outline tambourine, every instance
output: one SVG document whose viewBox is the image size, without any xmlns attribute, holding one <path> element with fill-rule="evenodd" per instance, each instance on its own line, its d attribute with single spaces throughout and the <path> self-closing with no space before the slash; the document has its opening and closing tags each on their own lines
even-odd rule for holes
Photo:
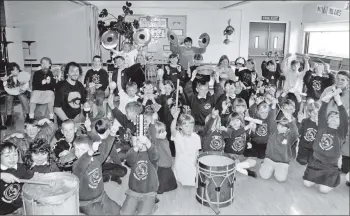
<svg viewBox="0 0 350 216">
<path fill-rule="evenodd" d="M 30 81 L 30 74 L 27 72 L 26 72 L 23 71 L 18 74 L 17 79 L 20 85 L 12 88 L 7 87 L 4 87 L 5 91 L 10 95 L 12 95 L 16 96 L 23 92 L 21 92 L 22 85 L 23 86 Z M 13 76 L 9 76 L 9 79 L 13 79 Z"/>
<path fill-rule="evenodd" d="M 74 162 L 75 162 L 76 158 L 77 157 L 73 154 L 75 153 L 69 152 L 68 154 L 57 159 L 56 164 L 57 162 L 58 167 L 63 168 L 68 168 L 72 167 Z"/>
<path fill-rule="evenodd" d="M 205 66 L 200 66 L 196 69 L 198 72 L 198 74 L 203 75 L 211 75 L 215 73 L 215 71 L 213 67 L 209 65 L 203 65 Z"/>
</svg>

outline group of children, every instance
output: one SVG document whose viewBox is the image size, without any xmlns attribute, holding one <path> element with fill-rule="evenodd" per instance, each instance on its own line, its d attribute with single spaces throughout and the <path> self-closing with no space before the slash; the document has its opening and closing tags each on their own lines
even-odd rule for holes
<svg viewBox="0 0 350 216">
<path fill-rule="evenodd" d="M 169 58 L 170 64 L 158 70 L 157 84 L 148 80 L 140 86 L 130 78 L 124 85 L 126 75 L 118 70 L 108 88 L 105 84 L 98 98 L 91 97 L 87 100 L 95 101 L 106 97 L 109 111 L 103 116 L 91 117 L 88 109 L 81 108 L 85 113 L 85 121 L 78 124 L 70 119 L 64 120 L 59 128 L 52 120 L 51 111 L 49 119 L 26 121 L 24 133 L 14 133 L 8 136 L 0 146 L 1 160 L 1 187 L 0 214 L 21 214 L 21 179 L 37 178 L 42 173 L 62 171 L 71 172 L 80 179 L 79 195 L 81 212 L 88 215 L 97 215 L 101 214 L 116 215 L 152 214 L 156 209 L 157 195 L 177 189 L 179 183 L 183 186 L 196 186 L 196 165 L 198 155 L 202 152 L 218 151 L 232 154 L 236 159 L 236 168 L 239 173 L 257 178 L 257 173 L 251 169 L 256 165 L 256 159 L 264 159 L 257 172 L 262 179 L 270 179 L 272 175 L 280 182 L 288 180 L 289 165 L 294 155 L 298 163 L 307 166 L 303 178 L 305 186 L 319 185 L 321 193 L 328 193 L 340 183 L 340 168 L 349 176 L 349 156 L 344 153 L 344 149 L 348 149 L 349 117 L 348 97 L 349 75 L 348 71 L 340 71 L 335 76 L 325 69 L 323 64 L 315 65 L 313 70 L 309 69 L 308 57 L 304 59 L 304 71 L 300 69 L 300 62 L 295 60 L 288 65 L 288 54 L 281 64 L 273 59 L 267 59 L 262 63 L 263 76 L 258 77 L 253 59 L 238 58 L 235 62 L 235 69 L 231 68 L 227 55 L 221 58 L 217 67 L 213 68 L 213 75 L 203 75 L 199 69 L 203 57 L 198 54 L 194 56 L 194 63 L 185 69 L 179 63 L 178 54 L 171 54 Z M 120 205 L 108 197 L 104 189 L 104 182 L 113 181 L 120 183 L 127 172 L 127 166 L 130 170 L 129 181 L 125 202 Z M 299 89 L 300 82 L 307 86 L 307 100 L 303 100 L 303 89 Z M 124 57 L 116 56 L 117 65 L 123 65 Z M 96 71 L 90 72 L 89 77 L 95 77 L 100 73 Z M 87 87 L 93 81 L 85 80 Z M 140 122 L 141 114 L 144 122 Z"/>
</svg>

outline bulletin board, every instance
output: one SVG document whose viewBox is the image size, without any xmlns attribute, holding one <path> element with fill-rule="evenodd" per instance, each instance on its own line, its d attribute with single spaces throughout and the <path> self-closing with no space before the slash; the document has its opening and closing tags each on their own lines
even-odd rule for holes
<svg viewBox="0 0 350 216">
<path fill-rule="evenodd" d="M 168 29 L 171 29 L 177 36 L 180 41 L 186 37 L 187 15 L 158 15 L 154 16 L 146 15 L 128 15 L 125 20 L 131 22 L 134 20 L 138 20 L 141 28 L 147 28 L 151 30 L 152 39 L 148 46 L 145 48 L 149 61 L 159 64 L 166 63 L 171 52 L 170 49 L 170 44 L 168 40 L 167 35 Z"/>
</svg>

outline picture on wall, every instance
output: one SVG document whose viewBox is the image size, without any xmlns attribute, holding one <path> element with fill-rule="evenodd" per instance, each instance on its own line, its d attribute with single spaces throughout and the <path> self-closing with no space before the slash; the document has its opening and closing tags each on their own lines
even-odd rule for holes
<svg viewBox="0 0 350 216">
<path fill-rule="evenodd" d="M 185 36 L 183 34 L 183 30 L 181 29 L 172 29 L 173 32 L 178 36 Z"/>
</svg>

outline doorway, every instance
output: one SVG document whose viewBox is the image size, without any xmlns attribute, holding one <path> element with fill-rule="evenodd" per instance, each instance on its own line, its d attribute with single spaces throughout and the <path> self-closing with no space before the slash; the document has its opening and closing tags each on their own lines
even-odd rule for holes
<svg viewBox="0 0 350 216">
<path fill-rule="evenodd" d="M 285 39 L 286 27 L 286 23 L 273 23 L 255 22 L 251 22 L 250 24 L 249 39 L 249 43 L 248 58 L 251 58 L 255 60 L 256 68 L 257 73 L 261 76 L 261 65 L 263 61 L 267 58 L 269 52 L 271 52 L 273 58 L 276 54 L 279 56 L 280 62 L 283 60 L 284 53 Z"/>
</svg>

